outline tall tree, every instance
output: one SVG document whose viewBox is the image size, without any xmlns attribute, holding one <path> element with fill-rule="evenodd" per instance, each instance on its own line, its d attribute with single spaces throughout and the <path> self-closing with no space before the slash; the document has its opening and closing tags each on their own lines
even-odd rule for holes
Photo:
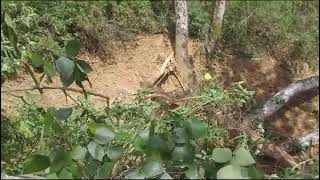
<svg viewBox="0 0 320 180">
<path fill-rule="evenodd" d="M 211 23 L 211 39 L 214 43 L 215 42 L 220 38 L 222 22 L 225 10 L 225 4 L 226 4 L 225 0 L 215 0 L 215 5 L 213 13 L 213 15 Z"/>
<path fill-rule="evenodd" d="M 184 88 L 185 91 L 190 91 L 192 86 L 193 86 L 194 80 L 194 79 L 191 60 L 188 55 L 188 20 L 187 5 L 187 1 L 185 0 L 176 0 L 175 3 L 176 24 L 175 37 L 175 59 L 177 64 L 177 68 L 180 74 Z"/>
</svg>

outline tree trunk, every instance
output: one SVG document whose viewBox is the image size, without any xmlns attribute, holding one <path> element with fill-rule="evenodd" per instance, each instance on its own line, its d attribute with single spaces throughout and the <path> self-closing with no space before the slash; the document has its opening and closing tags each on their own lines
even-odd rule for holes
<svg viewBox="0 0 320 180">
<path fill-rule="evenodd" d="M 216 0 L 215 3 L 215 8 L 213 14 L 211 25 L 211 41 L 215 42 L 220 38 L 221 30 L 222 23 L 225 10 L 225 0 Z"/>
<path fill-rule="evenodd" d="M 298 94 L 307 92 L 312 89 L 319 88 L 319 75 L 311 77 L 310 77 L 306 79 L 300 80 L 297 81 L 292 83 L 288 86 L 276 94 L 265 103 L 261 109 L 256 110 L 256 114 L 255 115 L 258 120 L 263 121 L 275 113 L 284 106 L 287 102 Z"/>
<path fill-rule="evenodd" d="M 193 74 L 192 65 L 191 61 L 188 55 L 188 20 L 187 5 L 187 1 L 183 0 L 176 0 L 175 3 L 176 22 L 175 41 L 175 58 L 177 65 L 177 69 L 180 75 L 181 79 L 184 89 L 186 92 L 190 91 L 193 84 L 195 82 Z"/>
</svg>

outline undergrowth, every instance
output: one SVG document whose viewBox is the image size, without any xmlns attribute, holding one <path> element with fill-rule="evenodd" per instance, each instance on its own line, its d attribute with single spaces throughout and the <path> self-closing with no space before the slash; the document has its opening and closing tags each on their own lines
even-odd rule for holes
<svg viewBox="0 0 320 180">
<path fill-rule="evenodd" d="M 7 12 L 12 18 L 12 22 L 19 37 L 18 44 L 21 49 L 28 51 L 34 51 L 39 54 L 43 54 L 48 61 L 55 59 L 61 52 L 66 42 L 71 39 L 78 38 L 83 42 L 83 51 L 98 55 L 102 60 L 110 59 L 115 48 L 120 46 L 125 47 L 125 43 L 129 40 L 133 40 L 134 35 L 143 33 L 174 32 L 171 26 L 174 21 L 174 1 L 111 1 L 77 2 L 67 1 L 63 3 L 55 2 L 38 3 L 34 2 L 18 2 L 14 3 L 3 1 L 1 9 L 3 19 L 3 12 Z M 283 1 L 279 2 L 273 1 L 231 1 L 226 3 L 226 9 L 222 28 L 222 37 L 220 43 L 224 45 L 223 51 L 230 51 L 236 54 L 255 57 L 270 56 L 283 62 L 292 73 L 299 73 L 302 67 L 308 67 L 316 70 L 318 66 L 319 44 L 318 13 L 319 1 Z M 189 23 L 189 35 L 194 38 L 206 39 L 210 30 L 210 22 L 214 6 L 212 1 L 189 1 L 188 5 Z M 19 66 L 19 62 L 8 46 L 8 40 L 2 38 L 1 43 L 2 80 L 16 73 L 15 69 Z M 217 57 L 214 53 L 211 57 Z M 213 51 L 219 54 L 220 51 Z"/>
<path fill-rule="evenodd" d="M 71 149 L 77 146 L 86 147 L 93 137 L 90 132 L 92 127 L 98 124 L 104 124 L 112 131 L 113 137 L 109 144 L 120 145 L 128 156 L 140 156 L 149 151 L 145 149 L 145 141 L 142 139 L 135 139 L 145 132 L 144 136 L 149 136 L 153 122 L 154 124 L 154 135 L 160 135 L 155 137 L 157 142 L 162 143 L 164 138 L 173 143 L 176 141 L 182 142 L 189 141 L 186 134 L 182 136 L 179 133 L 187 133 L 183 130 L 185 126 L 183 122 L 187 119 L 194 121 L 201 130 L 197 136 L 202 136 L 207 137 L 205 141 L 201 140 L 194 141 L 194 143 L 200 143 L 195 150 L 200 154 L 203 151 L 211 155 L 213 147 L 220 147 L 225 146 L 220 142 L 227 141 L 228 133 L 226 129 L 216 123 L 211 119 L 207 119 L 205 125 L 201 125 L 200 119 L 208 118 L 207 114 L 203 115 L 206 108 L 215 107 L 216 114 L 224 115 L 223 109 L 218 107 L 240 107 L 249 102 L 253 94 L 244 90 L 238 82 L 227 89 L 223 89 L 219 84 L 213 82 L 207 89 L 194 96 L 194 98 L 186 107 L 182 107 L 174 112 L 170 111 L 163 106 L 164 108 L 157 109 L 157 103 L 145 98 L 144 93 L 138 93 L 136 100 L 129 104 L 115 103 L 110 109 L 106 108 L 95 108 L 89 101 L 84 99 L 79 101 L 75 107 L 69 108 L 55 109 L 51 107 L 44 109 L 33 104 L 22 106 L 15 119 L 5 120 L 8 126 L 2 127 L 6 130 L 1 132 L 7 135 L 2 134 L 2 149 L 14 149 L 14 151 L 4 151 L 12 153 L 6 154 L 2 154 L 2 167 L 8 174 L 21 174 L 23 171 L 23 163 L 27 157 L 34 153 L 46 154 L 58 146 L 67 149 Z M 178 137 L 183 139 L 174 140 L 175 133 L 178 133 Z M 16 141 L 17 137 L 23 140 L 18 143 Z M 232 147 L 230 142 L 229 147 L 236 148 L 236 144 Z M 207 148 L 200 146 L 204 143 Z M 159 148 L 162 146 L 153 144 Z M 14 155 L 19 153 L 19 157 Z M 203 129 L 205 126 L 208 131 Z M 97 158 L 94 154 L 93 158 Z"/>
<path fill-rule="evenodd" d="M 88 100 L 80 98 L 75 106 L 58 109 L 51 107 L 45 109 L 38 107 L 30 101 L 28 105 L 22 106 L 15 119 L 6 119 L 2 125 L 1 138 L 1 148 L 7 150 L 2 153 L 1 169 L 10 174 L 19 174 L 38 171 L 39 164 L 47 168 L 43 161 L 47 154 L 50 159 L 50 168 L 35 174 L 48 177 L 71 178 L 97 178 L 101 177 L 118 178 L 167 177 L 180 178 L 196 178 L 241 177 L 260 178 L 264 176 L 262 171 L 254 165 L 255 161 L 254 149 L 250 149 L 251 145 L 245 134 L 240 133 L 232 134 L 230 130 L 237 127 L 237 123 L 242 123 L 237 118 L 250 107 L 255 93 L 242 88 L 241 83 L 234 83 L 226 88 L 215 81 L 211 81 L 189 99 L 187 104 L 173 111 L 167 108 L 163 102 L 161 107 L 158 102 L 150 101 L 142 90 L 138 92 L 134 101 L 130 103 L 115 102 L 110 108 L 97 108 Z M 280 172 L 279 177 L 297 176 L 307 172 L 285 170 Z M 245 174 L 237 174 L 237 170 L 232 168 L 239 167 L 233 163 L 239 163 Z M 57 160 L 52 157 L 56 152 Z M 246 158 L 243 160 L 234 160 L 238 158 Z M 238 157 L 239 153 L 246 157 Z M 311 172 L 307 176 L 314 177 Z M 42 157 L 42 161 L 36 159 Z"/>
</svg>

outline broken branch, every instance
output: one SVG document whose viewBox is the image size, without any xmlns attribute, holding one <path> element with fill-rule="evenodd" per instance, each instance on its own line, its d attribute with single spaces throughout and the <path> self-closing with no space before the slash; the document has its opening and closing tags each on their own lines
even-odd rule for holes
<svg viewBox="0 0 320 180">
<path fill-rule="evenodd" d="M 173 52 L 172 54 L 168 56 L 162 65 L 160 71 L 156 77 L 152 82 L 152 86 L 156 85 L 162 78 L 165 74 L 165 71 L 167 67 L 169 64 L 169 62 L 173 60 L 173 54 L 174 56 Z"/>
</svg>

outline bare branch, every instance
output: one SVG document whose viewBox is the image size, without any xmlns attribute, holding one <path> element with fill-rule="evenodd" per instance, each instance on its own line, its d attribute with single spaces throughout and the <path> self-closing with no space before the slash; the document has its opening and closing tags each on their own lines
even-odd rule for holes
<svg viewBox="0 0 320 180">
<path fill-rule="evenodd" d="M 7 94 L 17 98 L 20 98 L 25 104 L 30 105 L 32 105 L 26 101 L 23 96 L 16 95 L 9 93 L 7 93 Z"/>
<path fill-rule="evenodd" d="M 84 93 L 84 91 L 80 89 L 70 88 L 58 87 L 54 87 L 44 86 L 42 87 L 34 87 L 22 89 L 18 89 L 10 90 L 1 91 L 1 93 L 7 93 L 23 91 L 38 90 L 52 89 L 56 89 L 64 91 L 65 89 L 65 91 L 69 91 L 81 93 Z M 109 102 L 110 98 L 107 96 L 97 93 L 89 91 L 86 91 L 87 94 L 100 97 L 105 98 L 107 100 L 108 106 L 109 108 Z"/>
<path fill-rule="evenodd" d="M 30 67 L 27 63 L 23 63 L 26 71 L 30 74 L 35 84 L 35 87 L 40 87 L 40 84 L 31 68 Z M 38 90 L 40 93 L 41 95 L 43 93 L 42 89 L 38 89 Z"/>
</svg>

